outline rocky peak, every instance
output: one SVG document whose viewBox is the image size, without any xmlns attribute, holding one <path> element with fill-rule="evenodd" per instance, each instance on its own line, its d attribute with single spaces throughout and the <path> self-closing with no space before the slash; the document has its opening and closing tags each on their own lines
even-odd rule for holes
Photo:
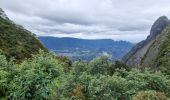
<svg viewBox="0 0 170 100">
<path fill-rule="evenodd" d="M 0 8 L 0 17 L 6 20 L 10 20 L 9 19 L 3 10 Z"/>
<path fill-rule="evenodd" d="M 170 22 L 166 16 L 162 16 L 160 17 L 156 20 L 152 26 L 151 31 L 150 29 L 150 34 L 147 38 L 147 39 L 142 41 L 134 46 L 128 54 L 124 56 L 122 60 L 128 65 L 130 66 L 137 67 L 141 67 L 143 64 L 143 62 L 145 59 L 146 54 L 149 50 L 153 44 L 154 44 L 157 37 L 160 37 L 161 34 L 166 28 L 170 23 Z"/>
<path fill-rule="evenodd" d="M 149 40 L 154 38 L 164 30 L 169 23 L 170 23 L 168 18 L 166 16 L 162 16 L 160 17 L 156 20 L 152 26 L 151 31 L 150 29 L 150 34 L 147 39 L 149 39 Z"/>
</svg>

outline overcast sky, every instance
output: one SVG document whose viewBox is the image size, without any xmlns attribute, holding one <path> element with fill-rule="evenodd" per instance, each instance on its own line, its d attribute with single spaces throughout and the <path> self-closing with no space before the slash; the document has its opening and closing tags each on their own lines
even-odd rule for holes
<svg viewBox="0 0 170 100">
<path fill-rule="evenodd" d="M 72 37 L 90 39 L 108 39 L 121 40 L 125 40 L 133 42 L 138 42 L 146 38 L 149 33 L 151 26 L 155 20 L 159 17 L 163 15 L 170 17 L 170 0 L 0 0 L 0 7 L 5 11 L 9 18 L 18 24 L 23 25 L 23 26 L 39 36 L 47 36 L 68 37 Z"/>
</svg>

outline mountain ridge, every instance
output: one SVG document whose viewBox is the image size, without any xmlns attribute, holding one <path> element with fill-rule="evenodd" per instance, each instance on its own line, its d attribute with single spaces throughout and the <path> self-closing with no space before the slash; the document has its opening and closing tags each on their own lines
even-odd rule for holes
<svg viewBox="0 0 170 100">
<path fill-rule="evenodd" d="M 34 34 L 29 31 L 25 29 L 21 26 L 16 24 L 10 20 L 2 9 L 0 9 L 0 47 L 1 53 L 5 54 L 8 59 L 13 58 L 14 58 L 19 61 L 24 59 L 27 58 L 31 57 L 32 54 L 38 53 L 39 49 L 41 49 L 45 51 L 47 51 L 47 50 L 36 37 Z"/>
<path fill-rule="evenodd" d="M 93 40 L 83 39 L 73 38 L 65 37 L 67 38 L 50 37 L 39 37 L 39 38 L 44 45 L 50 50 L 55 52 L 56 50 L 57 54 L 61 54 L 62 53 L 75 56 L 81 56 L 80 58 L 84 57 L 87 58 L 91 58 L 90 60 L 98 56 L 103 53 L 103 52 L 108 53 L 114 57 L 112 58 L 116 58 L 120 59 L 124 54 L 128 52 L 133 45 L 132 43 L 124 41 L 116 41 L 109 39 L 101 39 Z M 89 55 L 91 57 L 85 57 L 85 56 Z M 88 52 L 90 53 L 88 54 L 84 54 Z M 69 52 L 64 52 L 64 51 L 68 51 Z"/>
<path fill-rule="evenodd" d="M 150 57 L 146 59 L 149 61 L 148 62 L 145 60 L 145 56 L 146 58 L 149 51 L 150 53 L 149 49 L 153 46 L 154 46 L 155 43 L 158 38 L 159 40 L 159 38 L 169 25 L 170 23 L 169 19 L 165 16 L 162 16 L 160 17 L 156 20 L 152 26 L 151 31 L 150 29 L 150 34 L 147 38 L 147 39 L 140 42 L 133 47 L 129 53 L 124 56 L 122 60 L 123 60 L 123 62 L 130 66 L 137 67 L 149 66 L 150 64 L 145 64 L 146 62 L 149 63 L 151 63 L 150 58 L 151 57 L 152 57 L 152 61 L 154 58 L 155 60 L 154 56 L 151 56 L 151 55 L 153 54 L 152 53 L 148 54 L 150 55 Z M 156 57 L 158 52 L 155 54 L 155 58 Z M 150 51 L 153 52 L 154 52 L 154 50 Z M 157 49 L 159 48 L 155 49 L 155 52 Z M 160 47 L 159 45 L 158 47 Z"/>
</svg>

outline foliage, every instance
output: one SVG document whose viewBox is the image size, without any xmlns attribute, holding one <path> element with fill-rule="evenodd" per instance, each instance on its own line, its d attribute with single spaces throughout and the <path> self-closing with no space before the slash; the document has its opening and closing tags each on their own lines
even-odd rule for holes
<svg viewBox="0 0 170 100">
<path fill-rule="evenodd" d="M 43 53 L 45 52 L 41 52 L 40 54 L 33 56 L 33 58 L 25 61 L 19 66 L 20 68 L 20 73 L 15 76 L 13 80 L 13 82 L 11 88 L 10 98 L 17 99 L 25 99 L 23 100 L 29 99 L 33 99 L 31 98 L 38 99 L 48 99 L 50 98 L 50 94 L 52 87 L 51 89 L 50 85 L 53 84 L 54 79 L 55 81 L 57 80 L 59 81 L 64 72 L 63 66 L 52 56 L 54 55 Z"/>
<path fill-rule="evenodd" d="M 141 91 L 137 93 L 137 94 L 133 96 L 133 100 L 167 100 L 167 98 L 164 93 L 160 92 L 152 91 Z"/>
<path fill-rule="evenodd" d="M 146 97 L 150 98 L 163 98 L 170 97 L 170 80 L 168 76 L 160 72 L 155 72 L 151 70 L 147 69 L 139 70 L 141 69 L 131 69 L 122 63 L 118 61 L 114 63 L 111 62 L 108 57 L 104 56 L 93 60 L 92 62 L 77 61 L 72 64 L 67 58 L 61 57 L 55 55 L 51 53 L 46 53 L 40 50 L 39 54 L 33 55 L 32 58 L 26 60 L 19 64 L 14 63 L 13 60 L 8 61 L 4 55 L 0 55 L 0 87 L 1 99 L 24 100 L 28 100 L 32 99 L 37 100 L 44 100 L 42 99 L 51 100 L 70 100 L 68 99 L 75 100 L 130 100 L 135 99 L 140 97 L 141 100 Z M 153 99 L 158 100 L 160 99 Z"/>
<path fill-rule="evenodd" d="M 73 67 L 74 67 L 73 70 L 74 68 L 73 74 L 68 77 L 67 82 L 58 90 L 62 91 L 63 95 L 68 98 L 85 99 L 90 99 L 94 100 L 98 99 L 105 100 L 112 100 L 116 99 L 120 100 L 124 99 L 129 100 L 131 99 L 133 95 L 140 91 L 143 91 L 152 90 L 160 92 L 164 92 L 166 96 L 170 96 L 170 81 L 168 77 L 160 72 L 155 72 L 151 71 L 148 69 L 142 70 L 132 69 L 130 70 L 127 66 L 123 66 L 122 62 L 118 62 L 114 65 L 110 64 L 110 63 L 107 58 L 103 57 L 102 57 L 89 62 L 91 63 L 87 63 L 80 61 L 76 62 Z M 115 69 L 112 74 L 110 74 L 110 70 L 112 70 L 112 68 L 116 68 Z"/>
<path fill-rule="evenodd" d="M 97 58 L 93 60 L 89 63 L 88 70 L 87 71 L 91 74 L 95 75 L 98 74 L 102 74 L 107 75 L 112 73 L 110 72 L 111 70 L 110 71 L 111 63 L 110 64 L 109 60 L 107 56 L 102 56 L 99 58 Z"/>
<path fill-rule="evenodd" d="M 75 61 L 72 66 L 73 66 L 73 68 L 74 74 L 79 75 L 83 74 L 81 73 L 87 70 L 88 68 L 88 63 L 86 62 L 81 61 L 79 60 L 80 61 Z"/>
<path fill-rule="evenodd" d="M 2 98 L 6 98 L 7 93 L 8 95 L 9 85 L 9 81 L 11 80 L 14 73 L 14 70 L 11 68 L 15 66 L 13 64 L 10 60 L 9 63 L 4 55 L 1 55 L 1 51 L 0 53 L 0 100 Z"/>
<path fill-rule="evenodd" d="M 24 58 L 28 58 L 31 57 L 32 54 L 34 54 L 38 53 L 39 49 L 41 49 L 47 51 L 43 46 L 33 34 L 22 27 L 17 25 L 12 22 L 8 20 L 6 20 L 0 17 L 0 48 L 6 56 L 9 59 L 13 57 L 13 58 L 17 59 L 18 62 L 24 59 Z"/>
<path fill-rule="evenodd" d="M 156 59 L 153 63 L 153 65 L 154 63 L 156 67 L 160 67 L 158 68 L 163 71 L 165 73 L 170 75 L 170 66 L 169 68 L 170 64 L 170 33 L 168 30 L 167 33 L 168 31 L 167 36 L 167 40 L 166 38 L 162 46 L 161 47 L 160 51 Z"/>
<path fill-rule="evenodd" d="M 114 68 L 112 69 L 116 70 L 114 69 L 119 69 L 124 68 L 122 69 L 130 70 L 130 67 L 123 63 L 124 62 L 119 61 L 115 61 Z"/>
</svg>

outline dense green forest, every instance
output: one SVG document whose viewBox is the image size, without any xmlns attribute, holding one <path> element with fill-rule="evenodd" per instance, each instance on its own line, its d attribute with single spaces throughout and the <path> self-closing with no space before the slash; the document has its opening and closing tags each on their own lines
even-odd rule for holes
<svg viewBox="0 0 170 100">
<path fill-rule="evenodd" d="M 5 100 L 9 99 L 14 100 L 167 100 L 170 96 L 170 77 L 164 73 L 160 71 L 153 71 L 149 69 L 136 69 L 130 68 L 124 64 L 118 61 L 114 63 L 110 61 L 109 57 L 105 56 L 100 57 L 93 60 L 89 62 L 79 61 L 72 63 L 65 57 L 58 56 L 52 53 L 47 53 L 39 50 L 39 53 L 35 55 L 19 64 L 15 64 L 14 59 L 8 60 L 6 59 L 5 55 L 1 54 L 0 57 L 0 94 L 1 100 Z"/>
</svg>

